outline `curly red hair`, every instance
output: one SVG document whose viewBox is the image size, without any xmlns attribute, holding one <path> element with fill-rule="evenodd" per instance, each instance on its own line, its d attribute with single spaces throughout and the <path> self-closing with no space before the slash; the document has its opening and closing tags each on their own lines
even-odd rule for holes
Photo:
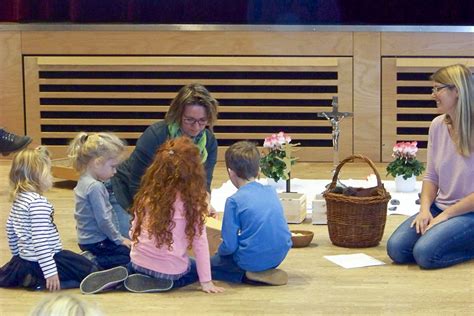
<svg viewBox="0 0 474 316">
<path fill-rule="evenodd" d="M 194 237 L 203 230 L 208 209 L 205 173 L 198 147 L 187 137 L 179 137 L 165 142 L 157 151 L 153 161 L 142 178 L 140 188 L 134 199 L 132 209 L 135 222 L 132 239 L 136 243 L 143 227 L 147 228 L 149 236 L 155 238 L 157 248 L 166 245 L 171 250 L 173 242 L 172 230 L 175 226 L 173 216 L 175 211 L 173 206 L 179 194 L 183 202 L 186 221 L 185 231 L 190 248 Z M 146 226 L 142 226 L 146 216 Z"/>
</svg>

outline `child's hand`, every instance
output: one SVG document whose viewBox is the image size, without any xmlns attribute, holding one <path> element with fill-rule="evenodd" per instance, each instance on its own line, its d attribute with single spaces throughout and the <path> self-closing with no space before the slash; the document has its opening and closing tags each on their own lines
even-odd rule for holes
<svg viewBox="0 0 474 316">
<path fill-rule="evenodd" d="M 213 218 L 217 219 L 218 215 L 217 216 L 217 211 L 215 209 L 211 204 L 208 211 L 209 212 L 208 216 Z"/>
<path fill-rule="evenodd" d="M 225 291 L 225 289 L 224 288 L 215 286 L 212 281 L 208 281 L 210 282 L 201 282 L 202 291 L 208 293 L 220 293 Z"/>
<path fill-rule="evenodd" d="M 50 291 L 56 291 L 60 290 L 60 282 L 58 274 L 57 274 L 50 277 L 46 278 L 46 288 Z"/>
<path fill-rule="evenodd" d="M 131 240 L 127 239 L 124 239 L 122 243 L 122 245 L 123 245 L 130 249 L 131 247 Z"/>
</svg>

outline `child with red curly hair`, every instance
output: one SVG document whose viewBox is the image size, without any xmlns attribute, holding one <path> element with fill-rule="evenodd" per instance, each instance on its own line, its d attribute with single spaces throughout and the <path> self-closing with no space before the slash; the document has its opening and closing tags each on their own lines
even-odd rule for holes
<svg viewBox="0 0 474 316">
<path fill-rule="evenodd" d="M 124 284 L 127 290 L 138 293 L 159 292 L 182 287 L 199 281 L 203 292 L 210 293 L 224 292 L 223 288 L 215 286 L 211 279 L 210 258 L 205 223 L 209 208 L 206 190 L 206 178 L 198 147 L 187 137 L 180 137 L 166 141 L 158 150 L 152 163 L 142 178 L 140 188 L 134 199 L 132 210 L 134 216 L 130 233 L 132 238 L 131 261 L 128 267 L 129 274 L 126 278 L 115 270 L 102 271 L 90 275 L 81 283 L 81 291 L 86 294 L 96 293 L 116 285 L 125 279 Z M 197 259 L 190 258 L 187 254 L 187 249 L 192 249 Z"/>
</svg>

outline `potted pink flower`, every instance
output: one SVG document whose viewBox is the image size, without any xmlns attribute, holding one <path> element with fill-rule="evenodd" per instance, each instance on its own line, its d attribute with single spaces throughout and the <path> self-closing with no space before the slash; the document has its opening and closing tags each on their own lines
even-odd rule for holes
<svg viewBox="0 0 474 316">
<path fill-rule="evenodd" d="M 264 148 L 264 155 L 260 161 L 261 172 L 268 178 L 273 179 L 276 183 L 281 179 L 287 181 L 287 192 L 290 192 L 290 178 L 291 166 L 295 164 L 296 158 L 292 157 L 292 148 L 300 144 L 290 144 L 291 140 L 290 136 L 281 131 L 277 134 L 273 134 L 265 138 L 263 146 Z"/>
<path fill-rule="evenodd" d="M 290 185 L 290 175 L 292 164 L 293 166 L 298 158 L 292 157 L 293 147 L 300 145 L 298 144 L 291 144 L 291 137 L 283 132 L 277 133 L 265 138 L 263 148 L 264 146 L 264 152 L 260 162 L 261 171 L 267 178 L 272 179 L 276 182 L 281 179 L 286 180 L 286 192 L 282 192 L 278 194 L 283 207 L 286 219 L 288 223 L 300 223 L 306 218 L 306 196 L 301 193 L 291 192 Z"/>
<path fill-rule="evenodd" d="M 392 155 L 395 159 L 386 166 L 387 175 L 391 174 L 395 179 L 397 191 L 404 192 L 413 191 L 416 183 L 416 177 L 422 174 L 425 169 L 423 163 L 416 159 L 416 154 L 418 150 L 416 141 L 411 142 L 398 142 L 393 148 L 393 153 Z M 407 186 L 406 180 L 410 183 Z"/>
</svg>

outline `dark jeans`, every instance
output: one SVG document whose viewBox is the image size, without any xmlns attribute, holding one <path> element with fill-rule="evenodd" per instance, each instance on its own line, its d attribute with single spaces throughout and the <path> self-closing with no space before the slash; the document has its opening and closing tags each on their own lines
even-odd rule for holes
<svg viewBox="0 0 474 316">
<path fill-rule="evenodd" d="M 31 289 L 44 289 L 46 284 L 44 276 L 38 262 L 24 260 L 18 256 L 13 256 L 11 260 L 0 269 L 0 287 L 25 287 Z M 53 256 L 57 268 L 61 289 L 73 288 L 77 288 L 82 280 L 91 273 L 97 271 L 97 267 L 85 257 L 67 250 L 62 250 Z"/>
<path fill-rule="evenodd" d="M 98 265 L 103 269 L 109 269 L 118 266 L 126 266 L 130 261 L 130 249 L 123 245 L 117 245 L 113 242 L 108 239 L 106 239 L 100 242 L 92 244 L 79 244 L 80 249 L 84 251 L 89 251 L 96 256 L 96 260 Z"/>
<path fill-rule="evenodd" d="M 474 258 L 474 212 L 468 213 L 451 218 L 434 226 L 423 235 L 416 233 L 416 227 L 410 227 L 416 215 L 409 218 L 398 227 L 389 239 L 387 243 L 387 250 L 388 254 L 393 261 L 400 264 L 415 263 L 421 267 L 427 269 L 433 269 L 446 267 L 470 260 Z M 430 209 L 432 216 L 436 218 L 442 211 L 434 203 Z"/>
<path fill-rule="evenodd" d="M 180 278 L 176 280 L 173 280 L 173 288 L 181 288 L 199 281 L 199 278 L 197 272 L 196 263 L 194 259 L 190 257 L 190 271 L 186 274 Z M 131 263 L 127 266 L 129 273 L 130 274 L 137 273 L 141 274 L 145 274 L 149 276 L 154 277 L 154 276 L 141 271 L 137 271 L 133 268 Z"/>
<path fill-rule="evenodd" d="M 226 256 L 220 256 L 218 253 L 211 258 L 211 262 L 212 280 L 218 280 L 235 283 L 240 283 L 244 282 L 245 271 L 238 266 L 233 259 L 232 255 Z"/>
</svg>

